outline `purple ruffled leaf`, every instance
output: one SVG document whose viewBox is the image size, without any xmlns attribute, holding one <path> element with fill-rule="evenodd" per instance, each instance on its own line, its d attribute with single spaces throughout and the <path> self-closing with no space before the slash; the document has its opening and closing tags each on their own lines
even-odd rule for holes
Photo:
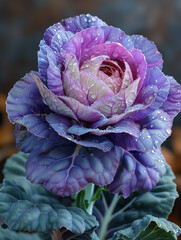
<svg viewBox="0 0 181 240">
<path fill-rule="evenodd" d="M 169 115 L 161 110 L 157 110 L 155 111 L 140 122 L 137 123 L 137 125 L 140 129 L 139 137 L 135 137 L 127 134 L 119 135 L 114 135 L 113 138 L 116 144 L 120 146 L 129 151 L 134 151 L 145 152 L 150 151 L 154 153 L 156 148 L 159 148 L 160 146 L 166 139 L 171 133 L 171 129 L 172 123 L 170 119 Z"/>
<path fill-rule="evenodd" d="M 50 28 L 46 30 L 44 37 L 44 38 L 45 39 L 40 42 L 40 49 L 38 52 L 38 64 L 39 70 L 43 78 L 47 79 L 48 81 L 47 82 L 49 87 L 52 91 L 58 95 L 62 95 L 63 94 L 61 81 L 61 75 L 60 73 L 62 65 L 60 60 L 60 53 L 63 54 L 62 51 L 64 44 L 70 39 L 73 34 L 71 32 L 67 32 L 60 30 L 56 29 L 56 31 L 54 31 L 51 26 Z"/>
<path fill-rule="evenodd" d="M 113 61 L 108 59 L 102 63 L 101 67 L 98 72 L 98 74 L 97 76 L 106 83 L 113 92 L 116 93 L 120 91 L 122 83 L 122 78 L 124 74 L 123 67 L 124 69 L 124 64 L 123 62 L 119 64 L 115 61 Z M 106 73 L 106 72 L 108 69 L 107 68 L 111 69 Z M 119 65 L 123 65 L 122 67 Z M 110 71 L 112 72 L 109 72 Z"/>
<path fill-rule="evenodd" d="M 45 86 L 37 75 L 38 74 L 32 74 L 32 78 L 33 78 L 37 85 L 44 102 L 51 110 L 55 112 L 64 116 L 65 116 L 69 117 L 78 121 L 75 115 L 72 110 L 65 105 L 61 100 L 60 98 L 59 98 L 55 95 Z"/>
<path fill-rule="evenodd" d="M 111 127 L 112 126 L 108 126 L 106 129 L 102 130 L 97 128 L 96 129 L 88 128 L 81 126 L 77 124 L 75 124 L 68 129 L 68 133 L 70 134 L 74 134 L 78 136 L 80 136 L 88 133 L 92 133 L 98 136 L 106 134 L 114 133 L 118 134 L 119 133 L 126 133 L 134 136 L 137 137 L 139 136 L 139 133 L 140 131 L 138 127 L 135 123 L 135 122 L 130 119 L 125 119 L 127 120 L 123 120 L 120 122 Z"/>
<path fill-rule="evenodd" d="M 146 76 L 145 81 L 141 90 L 139 93 L 137 100 L 136 98 L 136 103 L 141 103 L 145 105 L 146 106 L 147 104 L 147 108 L 144 109 L 137 112 L 133 117 L 136 121 L 137 120 L 144 118 L 144 117 L 160 107 L 166 100 L 167 99 L 170 87 L 170 84 L 166 76 L 161 72 L 159 68 L 155 67 L 156 68 L 149 69 Z"/>
<path fill-rule="evenodd" d="M 130 36 L 126 35 L 121 29 L 110 26 L 103 26 L 102 28 L 104 31 L 104 36 L 105 42 L 115 42 L 119 43 L 125 47 L 125 48 L 129 50 L 130 49 L 134 48 L 134 45 L 132 41 Z"/>
<path fill-rule="evenodd" d="M 82 89 L 80 83 L 75 80 L 72 75 L 69 75 L 66 71 L 62 73 L 62 77 L 64 90 L 66 96 L 72 98 L 73 98 L 81 103 L 85 105 L 88 105 L 88 102 L 85 93 Z"/>
<path fill-rule="evenodd" d="M 97 45 L 93 45 L 93 46 L 86 49 L 85 50 L 82 54 L 82 56 L 81 61 L 83 62 L 89 59 L 91 58 L 89 57 L 96 57 L 101 55 L 105 55 L 109 56 L 111 60 L 120 61 L 120 62 L 125 61 L 128 63 L 132 71 L 133 77 L 135 80 L 137 77 L 137 70 L 134 58 L 133 57 L 129 51 L 119 43 L 107 43 L 101 44 L 101 43 Z"/>
<path fill-rule="evenodd" d="M 19 149 L 21 151 L 26 153 L 30 153 L 36 145 L 37 145 L 41 138 L 39 138 L 33 135 L 29 132 L 27 130 L 23 130 L 21 127 L 21 125 L 17 124 L 15 125 L 15 129 L 13 134 L 16 139 L 16 145 Z"/>
<path fill-rule="evenodd" d="M 114 110 L 114 113 L 112 117 L 108 118 L 101 119 L 91 125 L 94 128 L 115 124 L 119 122 L 124 119 L 133 117 L 135 114 L 136 113 L 140 110 L 140 112 L 144 110 L 148 107 L 143 104 L 136 104 L 132 106 L 131 106 L 126 109 L 124 98 L 125 94 L 125 90 L 110 98 L 105 99 L 101 99 L 99 100 L 90 106 L 94 107 L 92 108 L 96 108 L 100 111 L 105 111 L 101 113 L 106 114 L 108 113 L 111 114 L 111 109 Z M 131 94 L 130 92 L 130 96 L 131 98 Z M 109 115 L 107 115 L 107 116 L 111 116 Z"/>
<path fill-rule="evenodd" d="M 150 113 L 152 108 L 149 106 L 153 106 L 152 105 L 155 101 L 159 90 L 158 89 L 156 85 L 151 85 L 151 84 L 147 86 L 142 88 L 135 102 L 137 104 L 141 103 L 142 104 L 145 106 L 144 111 L 142 114 L 144 116 Z M 134 116 L 135 119 L 137 115 L 140 115 L 138 114 Z M 138 117 L 139 119 L 139 116 Z"/>
<path fill-rule="evenodd" d="M 47 113 L 43 114 L 38 114 L 32 113 L 34 114 L 29 114 L 25 115 L 22 119 L 16 120 L 15 122 L 20 124 L 26 127 L 28 131 L 35 135 L 35 136 L 39 137 L 44 138 L 48 136 L 50 132 L 50 129 L 49 129 L 47 124 L 45 118 L 47 115 Z"/>
<path fill-rule="evenodd" d="M 80 82 L 79 62 L 78 61 L 76 58 L 76 56 L 71 53 L 66 53 L 64 57 L 64 69 L 63 73 L 65 73 L 70 75 L 78 82 Z"/>
<path fill-rule="evenodd" d="M 143 127 L 144 128 L 148 129 L 150 135 L 153 142 L 154 147 L 160 147 L 161 144 L 170 136 L 171 132 L 172 122 L 169 115 L 161 110 L 157 110 L 155 111 L 144 119 L 141 123 Z"/>
<path fill-rule="evenodd" d="M 64 28 L 59 21 L 58 23 L 57 23 L 52 26 L 51 26 L 45 31 L 44 38 L 45 43 L 49 46 L 51 45 L 51 41 L 53 37 L 58 33 L 56 32 L 63 32 Z"/>
<path fill-rule="evenodd" d="M 38 66 L 39 72 L 40 72 L 42 77 L 45 79 L 47 79 L 47 69 L 49 65 L 49 62 L 47 56 L 47 50 L 48 48 L 51 52 L 51 50 L 46 44 L 44 40 L 41 40 L 40 43 L 39 47 L 40 49 L 38 52 Z"/>
<path fill-rule="evenodd" d="M 117 115 L 123 113 L 126 107 L 125 105 L 124 96 L 125 90 L 121 91 L 118 94 L 101 99 L 99 99 L 92 104 L 91 107 L 96 110 L 100 112 L 107 118 L 111 117 L 113 115 Z M 108 119 L 101 119 L 100 121 L 104 123 L 108 122 L 110 120 Z M 98 123 L 97 128 L 99 125 Z M 96 122 L 95 125 L 96 127 Z"/>
<path fill-rule="evenodd" d="M 85 71 L 82 70 L 80 73 L 80 83 L 81 87 L 85 93 L 87 97 L 87 99 L 89 103 L 90 104 L 94 103 L 96 100 L 104 98 L 113 96 L 114 94 L 107 84 L 95 75 L 93 73 Z"/>
<path fill-rule="evenodd" d="M 89 14 L 81 14 L 80 16 L 76 16 L 71 18 L 64 19 L 60 22 L 62 26 L 63 26 L 66 31 L 70 31 L 74 33 L 76 33 L 81 31 L 85 29 L 97 26 L 99 27 L 103 26 L 107 26 L 107 24 L 97 17 L 96 16 L 92 16 Z M 54 24 L 55 28 L 56 28 L 56 23 L 55 26 Z"/>
<path fill-rule="evenodd" d="M 181 110 L 181 88 L 180 84 L 177 83 L 173 77 L 167 77 L 168 81 L 169 81 L 170 85 L 169 93 L 167 99 L 163 104 L 161 107 L 162 110 L 168 113 L 171 119 L 173 119 Z"/>
<path fill-rule="evenodd" d="M 88 147 L 92 147 L 97 148 L 105 152 L 109 151 L 112 149 L 113 145 L 114 144 L 105 137 L 98 137 L 93 135 L 83 136 L 81 139 L 77 138 L 76 139 L 74 135 L 68 133 L 68 129 L 71 127 L 71 123 L 69 119 L 58 115 L 56 114 L 50 114 L 46 119 L 47 121 L 50 125 L 58 134 L 66 139 L 75 143 L 82 146 Z"/>
<path fill-rule="evenodd" d="M 109 57 L 107 56 L 104 55 L 100 56 L 92 58 L 91 59 L 84 62 L 83 63 L 80 68 L 80 70 L 84 70 L 85 71 L 90 72 L 96 75 L 98 74 L 98 71 L 103 61 L 107 59 Z"/>
<path fill-rule="evenodd" d="M 43 102 L 40 94 L 32 76 L 33 73 L 31 73 L 26 75 L 26 76 L 16 83 L 12 89 L 9 93 L 6 103 L 8 116 L 10 121 L 13 123 L 18 123 L 26 127 L 28 131 L 35 135 L 35 136 L 43 138 L 48 136 L 50 132 L 50 131 L 46 122 L 45 117 L 51 112 Z"/>
<path fill-rule="evenodd" d="M 102 43 L 104 43 L 104 31 L 99 27 L 92 27 L 94 28 L 89 28 L 75 34 L 64 47 L 65 51 L 69 52 L 76 56 L 78 60 L 79 61 L 84 62 L 85 60 L 86 59 L 82 59 L 82 54 L 86 48 L 87 49 L 88 49 L 94 46 L 96 46 Z M 98 54 L 101 55 L 106 55 L 104 54 Z M 87 58 L 86 60 L 88 60 Z"/>
<path fill-rule="evenodd" d="M 157 66 L 158 67 L 161 69 L 162 69 L 163 59 L 162 61 L 162 56 L 158 51 L 155 45 L 152 41 L 150 41 L 144 37 L 140 35 L 134 35 L 130 37 L 134 45 L 135 49 L 140 49 L 145 56 L 146 58 L 148 68 L 149 67 Z"/>
<path fill-rule="evenodd" d="M 128 107 L 124 113 L 119 114 L 115 114 L 111 117 L 109 118 L 105 118 L 101 119 L 96 122 L 95 122 L 90 126 L 93 128 L 101 127 L 115 124 L 119 122 L 124 119 L 130 118 L 134 119 L 135 114 L 140 111 L 140 118 L 141 119 L 145 117 L 143 109 L 144 110 L 150 105 L 146 106 L 143 104 L 136 104 L 129 107 Z M 143 117 L 141 114 L 143 111 Z M 150 104 L 152 103 L 151 101 Z"/>
<path fill-rule="evenodd" d="M 98 120 L 102 118 L 104 118 L 104 116 L 98 111 L 89 106 L 87 106 L 81 103 L 75 99 L 68 97 L 64 96 L 60 96 L 59 99 L 67 105 L 64 106 L 68 106 L 73 112 L 77 118 L 77 119 L 86 121 L 91 122 L 97 121 Z"/>
<path fill-rule="evenodd" d="M 161 152 L 160 147 L 158 150 L 157 148 L 153 154 L 151 151 L 145 152 L 131 152 L 124 151 L 121 159 L 119 167 L 112 183 L 108 187 L 109 190 L 114 193 L 121 193 L 125 199 L 133 192 L 140 190 L 150 190 L 157 184 L 161 177 L 165 174 L 166 170 L 165 165 L 165 160 Z"/>
<path fill-rule="evenodd" d="M 138 91 L 140 90 L 144 82 L 147 68 L 147 65 L 145 57 L 141 52 L 141 51 L 137 49 L 132 49 L 134 50 L 130 50 L 130 52 L 132 55 L 135 61 L 136 66 L 137 70 L 137 78 L 140 77 L 141 79 L 139 84 Z"/>
<path fill-rule="evenodd" d="M 150 85 L 155 85 L 158 89 L 158 93 L 156 99 L 156 100 L 158 103 L 157 107 L 159 107 L 167 98 L 170 86 L 169 81 L 168 81 L 166 76 L 163 74 L 159 68 L 155 67 L 156 68 L 148 69 L 145 81 L 144 82 L 143 88 L 145 88 Z"/>
<path fill-rule="evenodd" d="M 137 79 L 126 88 L 124 93 L 124 97 L 126 108 L 126 109 L 130 107 L 134 103 L 138 93 L 141 80 L 139 77 L 138 79 Z"/>
<path fill-rule="evenodd" d="M 126 62 L 124 62 L 125 66 L 125 69 L 123 78 L 121 87 L 122 89 L 126 88 L 133 82 L 133 78 L 131 70 L 128 63 Z"/>
<path fill-rule="evenodd" d="M 107 123 L 111 124 L 112 123 L 116 123 L 118 120 L 116 121 L 112 120 L 115 119 L 117 115 L 120 121 L 125 114 L 124 112 L 128 110 L 125 109 L 129 109 L 129 108 L 134 102 L 137 96 L 137 92 L 140 80 L 140 78 L 136 80 L 128 87 L 128 88 L 120 90 L 117 94 L 103 98 L 100 99 L 94 102 L 91 106 L 93 108 L 101 112 L 104 116 L 108 118 L 108 117 L 110 118 L 104 121 L 104 125 L 107 125 Z"/>
<path fill-rule="evenodd" d="M 59 69 L 58 65 L 57 58 L 53 51 L 47 51 L 47 56 L 49 67 L 48 65 L 47 72 L 47 85 L 48 87 L 54 94 L 59 95 L 64 95 L 63 87 L 61 77 L 60 67 Z"/>
<path fill-rule="evenodd" d="M 26 164 L 26 176 L 32 183 L 39 184 L 43 184 L 48 190 L 53 192 L 58 195 L 63 196 L 68 196 L 77 192 L 84 188 L 88 183 L 93 183 L 99 186 L 104 186 L 110 183 L 113 179 L 117 169 L 121 154 L 122 150 L 116 147 L 110 151 L 105 153 L 104 152 L 94 148 L 86 148 L 77 146 L 74 144 L 61 144 L 61 143 L 54 145 L 46 141 L 42 141 L 39 145 L 37 145 L 31 153 Z"/>
<path fill-rule="evenodd" d="M 118 71 L 116 71 L 115 75 L 117 76 L 111 75 L 113 76 L 108 76 L 107 74 L 100 70 L 99 70 L 97 75 L 98 77 L 101 81 L 102 83 L 103 81 L 105 86 L 105 84 L 107 85 L 106 88 L 111 90 L 110 94 L 113 95 L 118 92 L 121 91 L 121 84 L 122 80 L 118 74 Z"/>
<path fill-rule="evenodd" d="M 58 54 L 61 54 L 61 52 L 63 48 L 63 47 L 70 39 L 73 35 L 73 33 L 69 31 L 59 30 L 55 32 L 54 33 L 54 34 L 51 39 L 51 42 L 47 45 L 50 45 L 53 51 L 54 51 Z M 46 36 L 46 31 L 45 34 Z M 58 58 L 58 55 L 57 56 Z"/>
<path fill-rule="evenodd" d="M 21 151 L 26 153 L 30 153 L 33 149 L 39 142 L 42 138 L 38 137 L 37 137 L 29 132 L 30 131 L 25 130 L 23 126 L 19 124 L 17 124 L 15 125 L 15 129 L 13 133 L 13 134 L 16 139 L 16 145 L 20 150 Z M 48 141 L 53 143 L 54 142 L 56 143 L 57 141 L 60 142 L 63 140 L 65 142 L 66 140 L 60 137 L 53 129 L 52 130 L 48 124 L 49 130 L 49 135 L 45 138 L 47 142 Z"/>
</svg>

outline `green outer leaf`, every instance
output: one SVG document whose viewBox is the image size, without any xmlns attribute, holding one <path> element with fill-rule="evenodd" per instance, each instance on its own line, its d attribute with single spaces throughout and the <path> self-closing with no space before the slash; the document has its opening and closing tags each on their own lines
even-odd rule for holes
<svg viewBox="0 0 181 240">
<path fill-rule="evenodd" d="M 164 240 L 173 240 L 177 239 L 177 236 L 181 233 L 181 229 L 175 224 L 166 220 L 167 219 L 154 217 L 150 215 L 148 215 L 143 218 L 144 219 L 136 220 L 128 227 L 122 227 L 122 229 L 115 233 L 113 237 L 110 239 L 115 240 L 129 240 L 133 239 L 138 240 Z"/>
<path fill-rule="evenodd" d="M 0 239 L 3 240 L 51 240 L 51 236 L 48 233 L 44 234 L 36 234 L 38 233 L 33 234 L 23 233 L 11 231 L 8 229 L 6 229 L 0 228 Z"/>
<path fill-rule="evenodd" d="M 150 191 L 141 191 L 133 193 L 129 198 L 125 199 L 121 195 L 111 215 L 107 216 L 104 213 L 109 211 L 104 209 L 109 209 L 113 201 L 114 195 L 108 192 L 102 192 L 102 197 L 100 200 L 96 201 L 94 209 L 94 214 L 100 222 L 100 227 L 105 220 L 105 218 L 109 217 L 108 222 L 108 237 L 110 238 L 114 232 L 119 230 L 122 226 L 127 224 L 128 226 L 134 221 L 138 219 L 142 219 L 146 215 L 152 215 L 159 218 L 166 218 L 171 211 L 175 200 L 178 195 L 176 189 L 176 185 L 173 181 L 174 177 L 173 173 L 170 167 L 167 164 L 167 169 L 166 173 L 155 187 Z M 98 229 L 100 235 L 100 229 Z"/>
<path fill-rule="evenodd" d="M 16 179 L 17 178 L 25 177 L 25 166 L 24 166 L 27 159 L 29 155 L 30 154 L 22 153 L 24 152 L 19 152 L 15 154 L 6 161 L 3 171 L 5 178 L 10 179 L 14 178 L 16 175 Z"/>
<path fill-rule="evenodd" d="M 69 231 L 60 231 L 62 232 L 62 236 L 63 240 L 67 240 L 65 239 L 70 240 L 100 240 L 95 232 L 95 231 L 90 230 L 88 231 L 87 231 L 82 234 L 75 234 Z"/>
<path fill-rule="evenodd" d="M 156 223 L 155 222 L 151 222 L 146 229 L 139 234 L 139 236 L 135 239 L 140 240 L 145 239 L 149 240 L 156 239 L 173 240 L 175 239 L 175 236 L 174 238 L 171 232 L 167 232 L 164 230 L 158 227 Z"/>
<path fill-rule="evenodd" d="M 29 182 L 25 177 L 25 172 L 24 165 L 27 159 L 28 155 L 21 152 L 13 155 L 6 163 L 3 171 L 5 178 L 2 188 L 0 190 L 0 217 L 7 226 L 12 230 L 34 232 L 46 232 L 50 230 L 56 230 L 62 227 L 66 228 L 72 232 L 77 234 L 81 234 L 86 231 L 93 230 L 98 224 L 95 217 L 87 214 L 82 210 L 78 208 L 74 207 L 69 207 L 72 203 L 72 199 L 68 197 L 62 198 L 48 191 L 41 185 L 36 185 Z"/>
<path fill-rule="evenodd" d="M 35 204 L 32 200 L 32 196 L 28 196 L 25 191 L 20 185 L 16 185 L 13 181 L 4 180 L 3 186 L 0 191 L 0 217 L 7 226 L 12 230 L 34 232 L 44 232 L 52 230 L 57 230 L 58 228 L 65 227 L 72 232 L 79 234 L 91 229 L 95 228 L 98 224 L 95 217 L 87 214 L 82 210 L 78 208 L 72 207 L 65 207 L 59 204 L 54 203 L 50 204 L 42 203 Z"/>
</svg>

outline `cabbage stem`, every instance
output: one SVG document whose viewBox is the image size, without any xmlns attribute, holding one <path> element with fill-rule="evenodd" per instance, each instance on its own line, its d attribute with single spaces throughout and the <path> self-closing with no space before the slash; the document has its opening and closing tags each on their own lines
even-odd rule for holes
<svg viewBox="0 0 181 240">
<path fill-rule="evenodd" d="M 108 206 L 110 207 L 106 210 L 105 215 L 102 222 L 101 223 L 101 227 L 98 235 L 101 240 L 104 240 L 107 233 L 108 226 L 110 222 L 111 218 L 112 215 L 118 201 L 119 201 L 120 197 L 118 194 L 115 194 L 110 206 Z"/>
<path fill-rule="evenodd" d="M 95 202 L 91 201 L 94 193 L 94 189 L 95 185 L 92 183 L 90 183 L 90 185 L 89 183 L 85 189 L 85 200 L 87 200 L 89 205 L 88 204 L 87 212 L 91 215 L 92 215 L 93 207 L 94 203 Z"/>
</svg>

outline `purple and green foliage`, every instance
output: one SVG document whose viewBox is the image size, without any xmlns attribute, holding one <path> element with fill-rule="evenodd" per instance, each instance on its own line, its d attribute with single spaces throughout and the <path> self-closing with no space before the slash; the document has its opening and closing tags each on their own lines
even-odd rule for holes
<svg viewBox="0 0 181 240">
<path fill-rule="evenodd" d="M 13 231 L 36 232 L 42 233 L 43 232 L 51 232 L 59 229 L 64 232 L 65 236 L 70 233 L 67 232 L 71 232 L 73 240 L 73 234 L 79 236 L 89 234 L 90 236 L 98 225 L 98 223 L 95 216 L 87 214 L 82 210 L 72 206 L 73 198 L 62 198 L 46 190 L 43 186 L 32 184 L 25 178 L 25 174 L 24 165 L 27 160 L 28 155 L 21 152 L 14 155 L 7 161 L 3 171 L 5 178 L 0 191 L 0 217 L 4 225 Z M 67 233 L 65 233 L 65 228 Z"/>
<path fill-rule="evenodd" d="M 3 240 L 7 239 L 3 235 L 8 234 L 8 240 L 15 239 L 19 237 L 27 239 L 47 240 L 51 239 L 49 232 L 53 235 L 59 231 L 63 240 L 68 240 L 75 239 L 79 240 L 90 239 L 96 240 L 111 239 L 131 239 L 141 234 L 149 234 L 150 230 L 156 240 L 161 231 L 165 239 L 175 239 L 181 232 L 178 227 L 165 219 L 171 211 L 174 201 L 178 195 L 176 191 L 176 184 L 173 182 L 174 176 L 169 166 L 166 166 L 167 171 L 157 185 L 150 191 L 143 191 L 132 193 L 126 200 L 120 195 L 111 193 L 105 189 L 97 187 L 91 201 L 95 201 L 92 215 L 86 213 L 86 208 L 83 210 L 79 208 L 85 199 L 80 199 L 85 190 L 79 192 L 76 203 L 72 208 L 75 196 L 64 197 L 60 197 L 46 190 L 43 186 L 30 183 L 25 177 L 25 172 L 24 165 L 27 161 L 28 155 L 20 152 L 7 160 L 3 171 L 5 179 L 0 190 L 0 214 L 1 224 L 4 228 L 7 227 L 12 231 L 1 229 L 0 234 Z M 157 228 L 154 232 L 155 225 L 149 225 L 154 222 L 158 224 Z M 17 234 L 13 231 L 21 231 L 26 233 Z M 29 232 L 37 232 L 37 235 L 30 235 Z M 46 232 L 43 236 L 42 232 Z"/>
<path fill-rule="evenodd" d="M 128 36 L 122 30 L 109 26 L 101 20 L 88 14 L 72 17 L 55 24 L 47 29 L 41 42 L 38 54 L 38 72 L 32 71 L 15 84 L 7 98 L 7 111 L 10 121 L 16 125 L 14 134 L 18 148 L 26 155 L 18 154 L 8 161 L 14 162 L 14 171 L 8 162 L 4 170 L 5 180 L 0 192 L 0 219 L 12 230 L 45 232 L 51 231 L 53 239 L 109 239 L 137 239 L 146 238 L 153 229 L 153 238 L 157 239 L 161 233 L 167 239 L 175 239 L 180 232 L 178 227 L 162 218 L 166 218 L 172 207 L 176 196 L 175 186 L 172 182 L 173 177 L 161 152 L 161 145 L 171 133 L 172 122 L 174 117 L 181 109 L 181 86 L 171 77 L 165 76 L 162 70 L 163 60 L 154 43 L 141 36 Z M 92 213 L 93 205 L 96 200 L 94 212 L 100 225 L 97 231 L 98 223 Z M 165 187 L 165 181 L 171 184 L 169 189 Z M 153 202 L 155 208 L 149 208 Z M 173 192 L 171 199 L 168 192 Z M 21 164 L 25 164 L 25 171 Z M 110 201 L 108 205 L 106 195 Z M 107 190 L 104 195 L 102 190 Z M 161 205 L 163 212 L 159 210 Z M 10 208 L 9 212 L 4 208 Z"/>
</svg>

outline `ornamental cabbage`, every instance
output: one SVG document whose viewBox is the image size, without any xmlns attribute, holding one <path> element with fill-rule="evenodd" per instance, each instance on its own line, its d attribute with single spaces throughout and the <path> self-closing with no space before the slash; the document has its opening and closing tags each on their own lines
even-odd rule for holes
<svg viewBox="0 0 181 240">
<path fill-rule="evenodd" d="M 166 171 L 164 159 L 160 147 L 164 140 L 170 135 L 173 118 L 181 109 L 181 89 L 178 83 L 171 77 L 165 76 L 162 70 L 163 60 L 154 43 L 141 36 L 136 35 L 128 36 L 122 30 L 108 25 L 97 17 L 83 14 L 57 23 L 47 29 L 41 42 L 38 54 L 38 72 L 32 71 L 15 84 L 7 99 L 7 110 L 10 121 L 16 123 L 15 136 L 20 150 L 30 154 L 26 166 L 26 176 L 33 183 L 42 184 L 49 190 L 61 196 L 67 196 L 82 190 L 88 183 L 93 183 L 99 186 L 106 186 L 112 193 L 120 193 L 127 198 L 132 192 L 140 190 L 150 190 L 155 186 Z"/>
</svg>

